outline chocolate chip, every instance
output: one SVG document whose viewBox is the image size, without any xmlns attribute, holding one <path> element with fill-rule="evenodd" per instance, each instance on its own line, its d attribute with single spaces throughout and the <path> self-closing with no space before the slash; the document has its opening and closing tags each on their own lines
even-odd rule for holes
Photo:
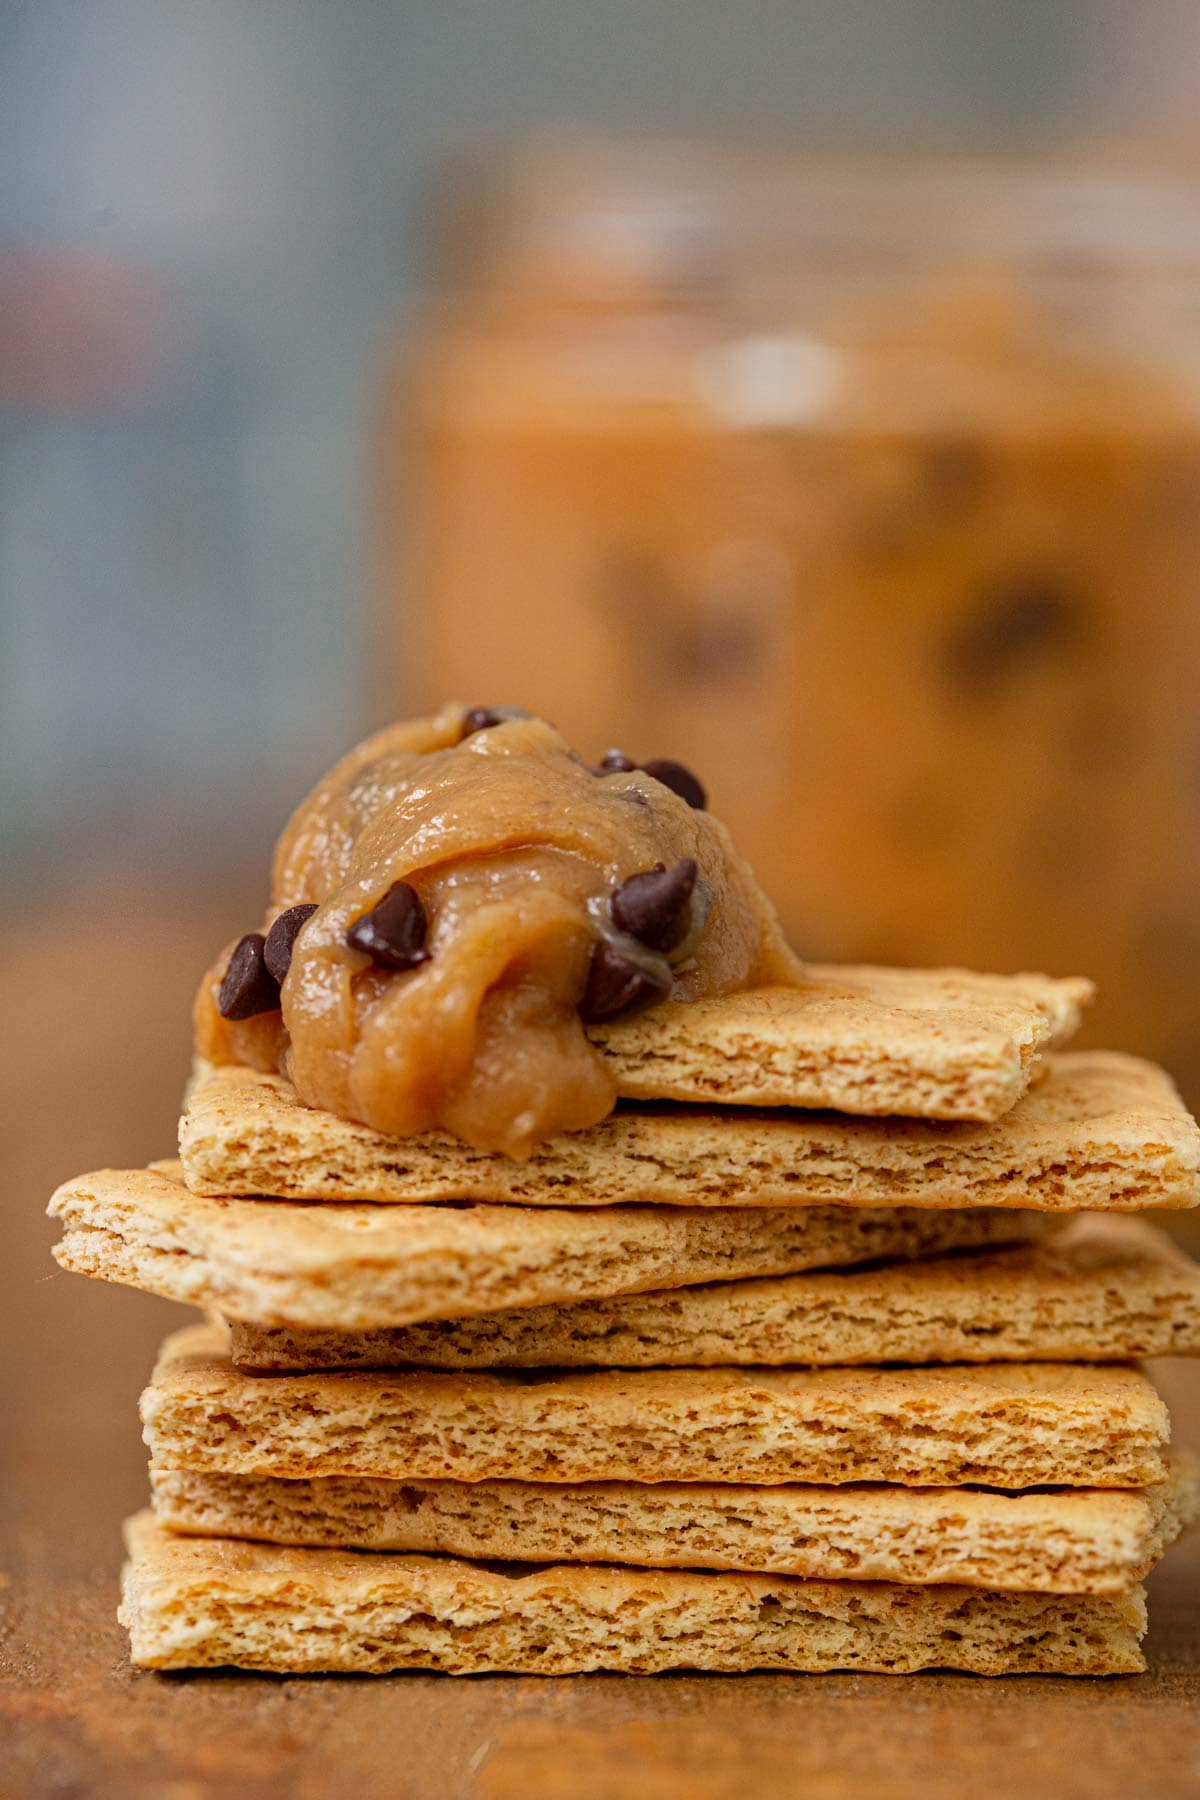
<svg viewBox="0 0 1200 1800">
<path fill-rule="evenodd" d="M 317 909 L 316 903 L 302 903 L 285 910 L 273 922 L 265 938 L 264 959 L 267 969 L 277 982 L 282 984 L 290 968 L 296 938 L 301 928 Z"/>
<path fill-rule="evenodd" d="M 708 795 L 699 779 L 681 764 L 669 759 L 655 759 L 640 765 L 620 750 L 613 748 L 606 751 L 600 760 L 599 772 L 603 774 L 632 772 L 640 769 L 670 788 L 696 810 L 705 810 Z"/>
<path fill-rule="evenodd" d="M 462 726 L 462 736 L 465 738 L 478 732 L 495 727 L 502 722 L 502 715 L 494 709 L 483 707 L 473 707 L 465 713 Z"/>
<path fill-rule="evenodd" d="M 696 861 L 687 857 L 668 869 L 661 862 L 652 869 L 633 874 L 617 885 L 610 900 L 610 913 L 617 927 L 651 949 L 666 953 L 676 948 L 688 935 L 692 922 L 692 897 L 698 873 Z"/>
<path fill-rule="evenodd" d="M 490 729 L 499 725 L 517 720 L 528 719 L 532 716 L 523 708 L 512 706 L 500 706 L 496 707 L 475 707 L 468 710 L 463 717 L 462 738 L 464 739 L 480 731 Z"/>
<path fill-rule="evenodd" d="M 609 748 L 600 759 L 599 768 L 602 773 L 634 772 L 639 766 L 621 750 L 614 748 Z"/>
<path fill-rule="evenodd" d="M 281 1003 L 278 983 L 267 967 L 264 958 L 264 936 L 257 931 L 243 936 L 234 948 L 219 988 L 217 1004 L 220 1015 L 228 1020 L 237 1021 L 278 1009 Z"/>
<path fill-rule="evenodd" d="M 662 998 L 670 989 L 671 975 L 664 961 L 659 967 L 653 959 L 635 959 L 605 939 L 599 939 L 592 951 L 584 993 L 579 1008 L 581 1016 L 586 1022 L 596 1022 Z"/>
<path fill-rule="evenodd" d="M 415 890 L 401 879 L 393 884 L 373 909 L 359 918 L 346 932 L 346 942 L 353 948 L 364 952 L 378 966 L 397 971 L 411 969 L 428 960 L 429 954 L 425 948 L 428 925 L 423 906 Z"/>
<path fill-rule="evenodd" d="M 668 759 L 654 759 L 642 765 L 643 771 L 659 781 L 681 797 L 692 809 L 705 810 L 707 801 L 706 790 L 698 778 L 683 765 Z"/>
</svg>

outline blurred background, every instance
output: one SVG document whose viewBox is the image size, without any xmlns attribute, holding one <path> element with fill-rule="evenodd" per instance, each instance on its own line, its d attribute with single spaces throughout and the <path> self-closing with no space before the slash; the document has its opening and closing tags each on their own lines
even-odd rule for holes
<svg viewBox="0 0 1200 1800">
<path fill-rule="evenodd" d="M 12 1371 L 0 1481 L 9 1598 L 40 1622 L 26 1631 L 57 1791 L 84 1791 L 88 1741 L 118 1739 L 163 1782 L 194 1764 L 142 1709 L 111 1705 L 113 1521 L 143 1502 L 146 1472 L 131 1400 L 177 1307 L 55 1272 L 44 1198 L 70 1174 L 169 1155 L 190 1054 L 190 996 L 216 949 L 261 917 L 271 845 L 293 802 L 367 728 L 447 698 L 544 710 L 591 756 L 610 746 L 690 763 L 758 866 L 803 955 L 1093 974 L 1101 986 L 1089 1037 L 1158 1056 L 1200 1106 L 1200 137 L 1200 7 L 1183 0 L 424 0 L 0 0 L 0 1089 L 1 1365 Z M 240 1791 L 256 1791 L 257 1748 L 198 1713 L 202 1755 Z"/>
<path fill-rule="evenodd" d="M 258 915 L 271 840 L 291 805 L 338 751 L 383 719 L 451 696 L 547 711 L 584 749 L 678 756 L 701 772 L 809 956 L 1091 972 L 1102 985 L 1091 1036 L 1161 1056 L 1200 1102 L 1200 713 L 1200 217 L 1194 167 L 1200 14 L 1187 4 L 797 0 L 734 12 L 716 0 L 457 4 L 9 0 L 0 6 L 0 874 L 12 909 L 3 954 L 12 1007 L 42 1021 L 56 982 L 81 1034 L 147 1047 L 166 1092 L 186 1063 L 185 995 L 211 948 Z"/>
</svg>

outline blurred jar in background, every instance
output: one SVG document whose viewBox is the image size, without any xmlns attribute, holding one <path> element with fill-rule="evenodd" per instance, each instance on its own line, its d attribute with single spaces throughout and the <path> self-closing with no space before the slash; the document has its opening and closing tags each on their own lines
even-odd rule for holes
<svg viewBox="0 0 1200 1800">
<path fill-rule="evenodd" d="M 405 493 L 402 527 L 385 529 L 384 572 L 396 689 L 428 701 L 517 702 L 551 717 L 590 755 L 616 744 L 637 758 L 668 754 L 696 767 L 773 895 L 803 955 L 1091 973 L 1102 985 L 1091 1037 L 1159 1054 L 1200 1095 L 1200 238 L 1192 195 L 1162 174 L 1113 176 L 1088 163 L 867 162 L 655 147 L 557 147 L 465 187 L 445 220 L 441 290 L 396 379 L 382 458 L 385 521 Z"/>
</svg>

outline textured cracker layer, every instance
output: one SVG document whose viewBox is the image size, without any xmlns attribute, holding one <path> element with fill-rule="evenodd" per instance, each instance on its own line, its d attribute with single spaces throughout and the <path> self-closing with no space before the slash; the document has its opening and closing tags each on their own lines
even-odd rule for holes
<svg viewBox="0 0 1200 1800">
<path fill-rule="evenodd" d="M 782 1573 L 811 1579 L 941 1583 L 1041 1592 L 1121 1592 L 1143 1578 L 1200 1507 L 1200 1462 L 1175 1458 L 1166 1482 L 1146 1490 L 1042 1490 L 1020 1495 L 965 1488 L 831 1487 L 599 1483 L 557 1486 L 514 1482 L 406 1482 L 337 1477 L 297 1480 L 173 1470 L 153 1473 L 155 1515 L 169 1530 L 294 1545 L 546 1562 L 576 1561 Z"/>
<path fill-rule="evenodd" d="M 1163 1233 L 1133 1218 L 1083 1217 L 1040 1244 L 861 1269 L 750 1280 L 534 1308 L 362 1333 L 307 1332 L 249 1324 L 231 1327 L 231 1352 L 237 1367 L 262 1371 L 419 1366 L 449 1368 L 780 1364 L 841 1365 L 884 1362 L 1125 1361 L 1151 1356 L 1200 1354 L 1200 1267 Z"/>
<path fill-rule="evenodd" d="M 675 1208 L 534 1209 L 493 1205 L 407 1207 L 304 1204 L 191 1195 L 175 1164 L 144 1170 L 100 1171 L 63 1184 L 49 1205 L 66 1230 L 54 1253 L 62 1267 L 266 1324 L 351 1331 L 558 1301 L 997 1243 L 1027 1237 L 1040 1230 L 1045 1215 L 840 1208 L 730 1212 Z"/>
<path fill-rule="evenodd" d="M 1027 1088 L 1046 1053 L 1072 1037 L 1094 989 L 1086 979 L 1055 980 L 1041 975 L 980 975 L 957 969 L 918 970 L 809 965 L 803 987 L 763 989 L 688 1003 L 666 1003 L 593 1029 L 591 1034 L 610 1063 L 622 1097 L 829 1108 L 840 1112 L 991 1121 L 1006 1112 Z"/>
<path fill-rule="evenodd" d="M 173 1537 L 141 1513 L 125 1528 L 129 1552 L 120 1617 L 129 1631 L 134 1665 L 162 1669 L 232 1666 L 281 1673 L 328 1671 L 382 1673 L 397 1669 L 554 1674 L 603 1669 L 647 1673 L 670 1669 L 912 1672 L 935 1666 L 993 1675 L 1027 1672 L 1093 1675 L 1140 1672 L 1146 1606 L 1140 1588 L 1119 1596 L 1053 1596 L 991 1592 L 966 1587 L 812 1582 L 781 1576 L 688 1573 L 578 1566 L 507 1570 L 461 1561 L 271 1547 L 217 1539 Z"/>
<path fill-rule="evenodd" d="M 198 1193 L 357 1201 L 421 1202 L 467 1199 L 550 1206 L 644 1203 L 748 1207 L 822 1204 L 1010 1207 L 1070 1211 L 1192 1207 L 1200 1201 L 1200 1133 L 1167 1075 L 1149 1062 L 1112 1052 L 1076 1052 L 1050 1057 L 1046 1076 L 1005 1117 L 990 1125 L 890 1119 L 851 1119 L 826 1113 L 626 1104 L 599 1126 L 546 1141 L 524 1164 L 478 1152 L 442 1133 L 400 1141 L 301 1104 L 285 1079 L 237 1067 L 199 1070 L 180 1125 L 180 1152 L 188 1185 Z"/>
<path fill-rule="evenodd" d="M 756 1485 L 879 1481 L 921 1486 L 973 1483 L 1018 1489 L 1039 1485 L 1142 1487 L 1165 1479 L 1166 1407 L 1144 1375 L 1126 1367 L 1031 1364 L 915 1369 L 684 1369 L 531 1373 L 357 1372 L 256 1377 L 234 1369 L 222 1327 L 200 1325 L 169 1337 L 141 1404 L 145 1438 L 155 1467 L 280 1476 L 357 1475 L 391 1478 L 745 1482 Z"/>
</svg>

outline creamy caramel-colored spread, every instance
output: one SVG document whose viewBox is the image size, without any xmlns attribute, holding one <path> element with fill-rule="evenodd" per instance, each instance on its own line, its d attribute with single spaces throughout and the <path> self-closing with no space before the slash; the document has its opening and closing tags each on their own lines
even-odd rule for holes
<svg viewBox="0 0 1200 1800">
<path fill-rule="evenodd" d="M 390 726 L 348 754 L 297 809 L 276 847 L 265 961 L 283 970 L 280 984 L 263 966 L 261 938 L 245 938 L 207 973 L 196 1000 L 196 1043 L 202 1057 L 286 1073 L 306 1103 L 402 1137 L 441 1126 L 477 1148 L 521 1157 L 546 1136 L 599 1122 L 615 1104 L 615 1086 L 583 1023 L 667 995 L 678 1001 L 800 978 L 800 965 L 783 940 L 773 909 L 721 823 L 642 768 L 594 769 L 542 720 L 486 714 L 482 729 L 457 705 L 430 719 Z M 281 956 L 276 944 L 287 926 L 295 932 Z"/>
</svg>

